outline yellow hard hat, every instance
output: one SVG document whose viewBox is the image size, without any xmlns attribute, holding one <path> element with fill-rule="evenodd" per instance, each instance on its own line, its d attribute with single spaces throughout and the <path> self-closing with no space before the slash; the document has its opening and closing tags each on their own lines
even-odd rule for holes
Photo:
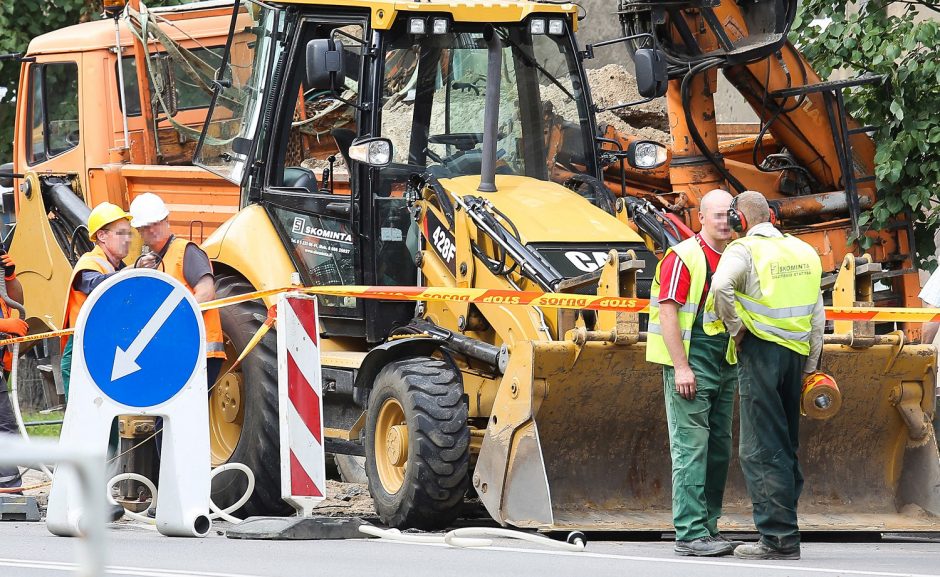
<svg viewBox="0 0 940 577">
<path fill-rule="evenodd" d="M 104 202 L 97 205 L 91 212 L 88 218 L 88 229 L 89 239 L 94 242 L 95 240 L 95 233 L 102 228 L 112 223 L 122 219 L 131 220 L 131 215 L 127 214 L 123 209 L 116 205 L 108 202 Z"/>
</svg>

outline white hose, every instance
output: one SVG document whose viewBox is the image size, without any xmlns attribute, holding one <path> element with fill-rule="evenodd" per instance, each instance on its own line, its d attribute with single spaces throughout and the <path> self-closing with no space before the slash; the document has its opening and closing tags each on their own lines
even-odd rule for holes
<svg viewBox="0 0 940 577">
<path fill-rule="evenodd" d="M 570 543 L 557 541 L 540 535 L 518 531 L 499 528 L 468 527 L 456 529 L 442 535 L 418 535 L 402 533 L 396 529 L 382 529 L 369 525 L 363 525 L 358 528 L 361 533 L 399 542 L 430 544 L 444 544 L 455 547 L 467 548 L 472 547 L 490 547 L 494 542 L 490 539 L 476 537 L 501 537 L 522 540 L 563 550 L 577 552 L 584 551 L 586 543 L 584 536 L 573 532 L 569 537 Z"/>
<path fill-rule="evenodd" d="M 209 502 L 209 507 L 212 512 L 210 520 L 219 518 L 237 525 L 243 521 L 230 514 L 245 504 L 254 492 L 255 480 L 252 471 L 245 465 L 241 463 L 228 463 L 215 468 L 210 475 L 210 480 L 220 473 L 230 470 L 238 470 L 244 472 L 248 480 L 248 485 L 245 492 L 239 500 L 225 509 L 220 509 L 210 497 Z M 153 482 L 145 476 L 135 473 L 122 473 L 111 478 L 107 484 L 107 498 L 111 504 L 120 504 L 111 496 L 111 489 L 118 482 L 126 480 L 134 480 L 143 483 L 151 493 L 151 503 L 149 507 L 156 508 L 158 492 Z M 156 525 L 156 519 L 133 512 L 125 508 L 124 516 L 130 519 L 150 525 Z"/>
<path fill-rule="evenodd" d="M 18 376 L 19 352 L 20 343 L 18 342 L 13 344 L 12 353 L 12 365 L 10 374 L 11 388 L 11 400 L 17 425 L 21 435 L 26 441 L 30 440 L 19 405 L 17 380 Z M 53 474 L 44 464 L 40 464 L 38 470 L 41 470 L 51 481 Z"/>
<path fill-rule="evenodd" d="M 240 499 L 222 511 L 212 500 L 210 495 L 209 505 L 211 512 L 210 519 L 220 518 L 234 524 L 240 524 L 242 520 L 235 517 L 230 514 L 245 504 L 253 493 L 255 485 L 255 479 L 252 471 L 245 465 L 241 463 L 226 463 L 214 469 L 210 476 L 210 481 L 218 474 L 228 470 L 237 470 L 242 471 L 246 475 L 248 482 L 248 486 Z"/>
<path fill-rule="evenodd" d="M 107 484 L 107 498 L 110 504 L 120 504 L 111 496 L 111 488 L 118 482 L 125 480 L 134 480 L 143 483 L 151 491 L 151 507 L 155 507 L 157 503 L 157 490 L 153 482 L 145 476 L 135 473 L 123 473 L 115 476 L 110 479 Z M 147 516 L 129 510 L 125 507 L 124 512 L 124 516 L 130 519 L 150 525 L 156 525 L 156 520 Z"/>
</svg>

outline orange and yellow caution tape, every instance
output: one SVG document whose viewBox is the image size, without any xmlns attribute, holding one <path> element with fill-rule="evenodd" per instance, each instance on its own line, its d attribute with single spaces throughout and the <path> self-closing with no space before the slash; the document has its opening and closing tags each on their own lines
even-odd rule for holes
<svg viewBox="0 0 940 577">
<path fill-rule="evenodd" d="M 201 310 L 211 310 L 292 291 L 325 296 L 338 296 L 384 300 L 426 302 L 453 302 L 488 305 L 519 305 L 566 309 L 648 313 L 649 299 L 529 291 L 465 288 L 447 288 L 392 286 L 350 286 L 316 286 L 308 287 L 288 286 L 261 290 L 210 301 L 200 305 Z M 884 307 L 826 307 L 826 320 L 841 321 L 910 322 L 940 322 L 940 309 Z M 71 335 L 73 329 L 62 330 L 0 340 L 0 346 Z"/>
</svg>

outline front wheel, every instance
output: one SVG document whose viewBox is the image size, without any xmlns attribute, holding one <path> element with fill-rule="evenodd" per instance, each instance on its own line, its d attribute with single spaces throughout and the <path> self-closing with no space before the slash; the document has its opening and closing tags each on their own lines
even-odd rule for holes
<svg viewBox="0 0 940 577">
<path fill-rule="evenodd" d="M 261 300 L 254 300 L 220 308 L 221 326 L 228 358 L 222 369 L 222 375 L 209 393 L 210 441 L 212 466 L 235 462 L 246 464 L 255 475 L 255 486 L 252 496 L 240 510 L 242 515 L 288 515 L 293 509 L 280 498 L 280 471 L 276 339 L 273 328 L 245 358 L 237 370 L 226 373 L 267 317 L 267 310 Z M 225 471 L 213 481 L 212 494 L 214 502 L 224 508 L 239 499 L 247 486 L 246 476 L 238 471 Z M 255 289 L 244 278 L 230 273 L 216 274 L 216 293 L 218 298 L 248 293 Z"/>
<path fill-rule="evenodd" d="M 430 357 L 419 357 L 392 362 L 376 376 L 368 404 L 365 441 L 369 487 L 377 514 L 386 525 L 398 528 L 436 529 L 446 527 L 458 517 L 468 485 L 469 449 L 468 407 L 459 373 L 450 363 Z"/>
</svg>

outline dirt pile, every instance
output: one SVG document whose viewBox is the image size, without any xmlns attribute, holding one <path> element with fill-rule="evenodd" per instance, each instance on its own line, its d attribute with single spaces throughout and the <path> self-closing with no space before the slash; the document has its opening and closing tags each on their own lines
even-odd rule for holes
<svg viewBox="0 0 940 577">
<path fill-rule="evenodd" d="M 374 517 L 376 513 L 366 484 L 350 483 L 344 483 L 331 480 L 327 480 L 327 488 L 326 499 L 315 508 L 315 514 L 333 517 Z"/>
<path fill-rule="evenodd" d="M 622 134 L 628 134 L 666 144 L 670 142 L 668 119 L 665 98 L 658 98 L 646 103 L 597 114 L 598 125 L 609 124 Z M 611 64 L 601 68 L 588 70 L 587 75 L 594 103 L 600 108 L 605 108 L 619 104 L 637 101 L 643 99 L 637 91 L 635 78 L 623 67 L 617 64 Z"/>
</svg>

